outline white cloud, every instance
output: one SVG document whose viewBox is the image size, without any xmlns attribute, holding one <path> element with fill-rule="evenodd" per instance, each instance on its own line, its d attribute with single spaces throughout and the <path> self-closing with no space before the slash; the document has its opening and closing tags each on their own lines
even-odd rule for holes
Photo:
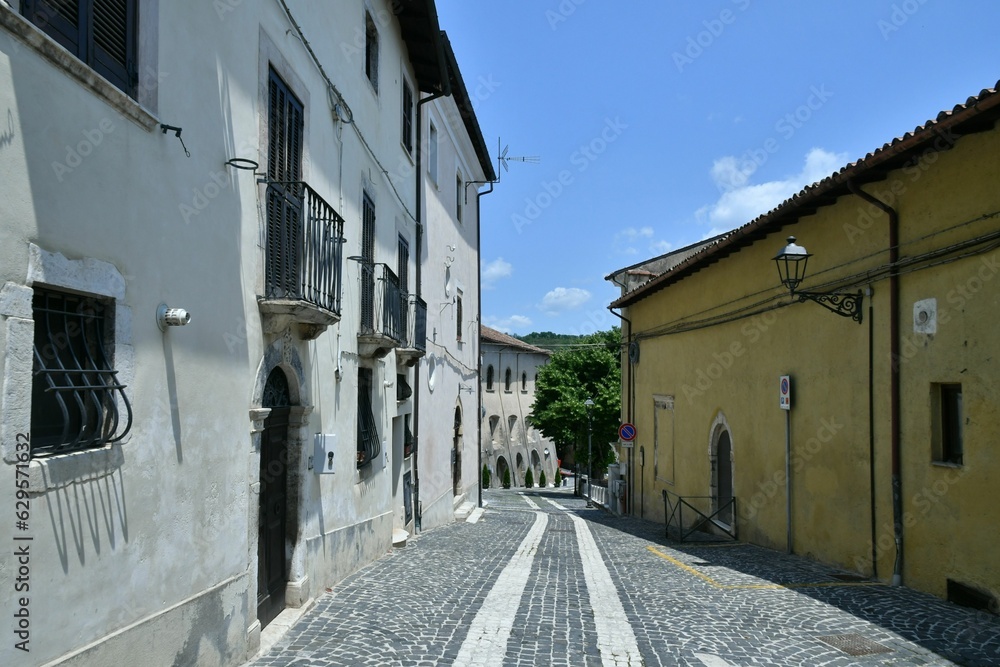
<svg viewBox="0 0 1000 667">
<path fill-rule="evenodd" d="M 485 266 L 482 272 L 482 287 L 489 290 L 497 280 L 512 276 L 512 265 L 504 260 L 502 257 L 499 257 Z"/>
<path fill-rule="evenodd" d="M 499 318 L 491 316 L 484 316 L 483 323 L 487 326 L 508 334 L 512 333 L 515 329 L 519 329 L 523 330 L 531 326 L 532 322 L 528 317 L 517 315 L 513 315 L 507 318 Z"/>
<path fill-rule="evenodd" d="M 709 174 L 723 193 L 715 203 L 703 207 L 695 213 L 699 222 L 712 225 L 713 230 L 728 230 L 742 225 L 769 211 L 799 191 L 805 186 L 827 177 L 846 162 L 848 155 L 828 152 L 820 148 L 812 148 L 805 158 L 805 164 L 800 172 L 785 179 L 750 185 L 749 180 L 756 168 L 756 164 L 740 165 L 736 157 L 728 156 L 715 160 Z"/>
<path fill-rule="evenodd" d="M 562 312 L 578 308 L 591 298 L 591 294 L 586 290 L 578 288 L 571 288 L 557 287 L 546 294 L 543 299 L 539 307 L 549 315 L 557 315 Z"/>
<path fill-rule="evenodd" d="M 642 252 L 647 255 L 658 255 L 666 252 L 673 246 L 664 240 L 654 241 L 655 231 L 651 226 L 644 226 L 640 228 L 629 227 L 617 232 L 614 237 L 613 247 L 618 254 L 631 255 L 639 255 L 640 251 L 637 245 L 645 245 L 647 249 Z"/>
</svg>

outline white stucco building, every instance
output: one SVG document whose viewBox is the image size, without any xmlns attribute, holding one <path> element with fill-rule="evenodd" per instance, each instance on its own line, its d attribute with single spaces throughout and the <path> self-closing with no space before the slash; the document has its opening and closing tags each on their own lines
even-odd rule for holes
<svg viewBox="0 0 1000 667">
<path fill-rule="evenodd" d="M 31 552 L 20 562 L 10 547 L 0 554 L 0 580 L 10 591 L 23 575 L 23 600 L 4 596 L 3 612 L 21 634 L 0 645 L 0 664 L 236 665 L 253 655 L 267 626 L 282 610 L 300 608 L 332 584 L 390 549 L 394 529 L 414 529 L 406 481 L 451 476 L 449 440 L 443 453 L 418 426 L 454 420 L 457 386 L 449 379 L 447 406 L 422 399 L 424 353 L 435 354 L 425 303 L 440 308 L 440 264 L 419 274 L 445 244 L 462 247 L 455 264 L 476 267 L 477 235 L 439 211 L 454 201 L 457 174 L 472 183 L 493 178 L 468 97 L 449 98 L 459 74 L 440 30 L 433 0 L 255 1 L 96 0 L 90 3 L 32 0 L 0 5 L 0 346 L 0 452 L 7 482 L 0 484 L 0 502 L 24 515 L 0 528 L 0 537 Z M 437 95 L 422 111 L 456 105 L 463 113 L 439 115 L 441 204 L 430 201 L 419 99 Z M 454 278 L 475 292 L 474 268 Z M 475 351 L 449 347 L 468 366 Z M 413 443 L 424 457 L 413 471 Z M 477 185 L 463 186 L 474 202 Z"/>
<path fill-rule="evenodd" d="M 539 369 L 548 362 L 550 354 L 547 350 L 525 343 L 489 327 L 480 326 L 483 411 L 481 431 L 483 461 L 491 473 L 491 487 L 502 486 L 504 471 L 510 471 L 512 488 L 524 486 L 526 472 L 530 465 L 535 485 L 539 485 L 540 473 L 544 471 L 548 485 L 553 485 L 558 463 L 555 444 L 531 425 L 529 417 L 535 396 L 535 386 Z"/>
</svg>

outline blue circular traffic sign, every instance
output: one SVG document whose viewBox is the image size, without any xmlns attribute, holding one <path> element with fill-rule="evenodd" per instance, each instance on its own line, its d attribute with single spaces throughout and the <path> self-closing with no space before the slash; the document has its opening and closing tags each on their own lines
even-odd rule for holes
<svg viewBox="0 0 1000 667">
<path fill-rule="evenodd" d="M 630 423 L 623 423 L 619 429 L 619 435 L 622 440 L 627 441 L 631 441 L 635 439 L 636 435 L 636 429 L 634 425 Z"/>
</svg>

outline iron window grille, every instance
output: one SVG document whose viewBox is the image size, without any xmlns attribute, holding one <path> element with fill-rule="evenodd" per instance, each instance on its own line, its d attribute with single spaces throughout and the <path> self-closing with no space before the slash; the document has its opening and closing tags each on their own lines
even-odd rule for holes
<svg viewBox="0 0 1000 667">
<path fill-rule="evenodd" d="M 412 396 L 412 389 L 407 380 L 407 377 L 405 373 L 399 373 L 397 376 L 397 388 L 396 395 L 397 401 L 404 401 L 408 399 Z"/>
<path fill-rule="evenodd" d="M 357 467 L 362 467 L 368 464 L 380 454 L 381 448 L 372 406 L 373 370 L 359 367 L 358 377 Z"/>
<path fill-rule="evenodd" d="M 136 61 L 138 0 L 21 0 L 21 13 L 37 27 L 115 86 L 131 97 L 136 97 L 138 79 Z"/>
<path fill-rule="evenodd" d="M 365 335 L 380 335 L 388 337 L 397 342 L 402 342 L 406 332 L 405 328 L 406 296 L 400 291 L 399 280 L 395 273 L 384 263 L 372 264 L 362 262 L 361 267 L 361 325 L 360 334 Z"/>
<path fill-rule="evenodd" d="M 462 342 L 463 321 L 463 302 L 461 296 L 456 296 L 456 339 L 458 342 Z"/>
<path fill-rule="evenodd" d="M 33 298 L 34 331 L 34 352 L 31 413 L 31 455 L 38 457 L 103 447 L 125 437 L 132 425 L 132 409 L 112 363 L 114 321 L 111 303 L 97 299 L 36 287 Z M 120 408 L 125 409 L 125 418 L 121 419 Z"/>
<path fill-rule="evenodd" d="M 410 300 L 413 305 L 413 316 L 408 326 L 409 342 L 412 347 L 421 351 L 426 351 L 426 339 L 427 305 L 421 297 L 411 296 Z"/>
</svg>

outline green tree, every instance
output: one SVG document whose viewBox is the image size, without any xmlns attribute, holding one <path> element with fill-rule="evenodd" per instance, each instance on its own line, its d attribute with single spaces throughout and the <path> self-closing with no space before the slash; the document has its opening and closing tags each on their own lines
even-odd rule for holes
<svg viewBox="0 0 1000 667">
<path fill-rule="evenodd" d="M 482 488 L 489 488 L 491 483 L 491 474 L 487 465 L 484 463 L 482 471 Z"/>
<path fill-rule="evenodd" d="M 554 487 L 561 487 L 562 481 L 561 470 L 557 469 L 554 476 Z"/>
<path fill-rule="evenodd" d="M 617 326 L 612 329 L 586 337 L 579 347 L 554 353 L 547 364 L 539 370 L 534 402 L 530 418 L 533 425 L 555 442 L 561 457 L 571 451 L 583 471 L 588 465 L 588 412 L 585 402 L 589 399 L 595 403 L 590 412 L 593 431 L 593 472 L 595 477 L 602 475 L 613 456 L 610 443 L 617 440 L 617 432 L 620 422 L 621 368 L 621 332 Z"/>
<path fill-rule="evenodd" d="M 502 485 L 505 490 L 511 488 L 511 479 L 509 469 L 505 469 L 503 474 L 502 481 Z"/>
<path fill-rule="evenodd" d="M 524 479 L 525 487 L 530 488 L 534 487 L 534 480 L 532 471 L 530 467 L 526 471 Z"/>
</svg>

